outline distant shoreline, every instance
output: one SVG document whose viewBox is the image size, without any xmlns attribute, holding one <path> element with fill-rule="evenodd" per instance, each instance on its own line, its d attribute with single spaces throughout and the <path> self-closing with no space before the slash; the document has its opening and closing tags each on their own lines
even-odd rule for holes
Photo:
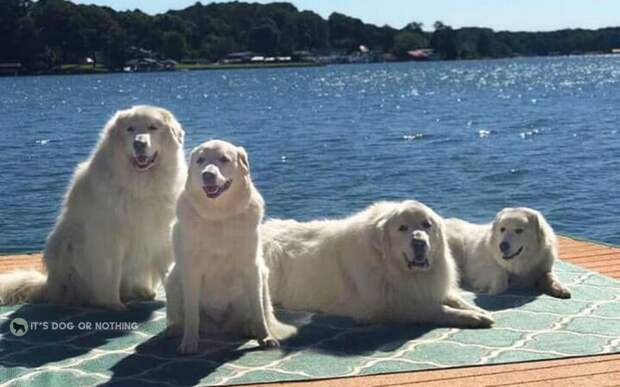
<svg viewBox="0 0 620 387">
<path fill-rule="evenodd" d="M 89 64 L 76 65 L 74 64 L 67 64 L 56 70 L 36 73 L 10 74 L 0 74 L 0 78 L 36 76 L 61 75 L 84 75 L 107 74 L 157 73 L 165 73 L 191 71 L 216 70 L 270 69 L 285 68 L 295 68 L 322 67 L 333 64 L 357 64 L 380 63 L 414 63 L 447 62 L 478 61 L 534 58 L 582 57 L 587 56 L 607 57 L 620 59 L 620 54 L 602 53 L 586 53 L 582 54 L 556 55 L 534 56 L 518 56 L 495 58 L 478 58 L 446 60 L 445 59 L 421 61 L 387 61 L 381 62 L 377 61 L 365 62 L 343 63 L 292 62 L 284 63 L 280 62 L 274 63 L 262 63 L 208 64 L 178 64 L 175 69 L 167 69 L 143 71 L 135 71 L 109 70 L 101 65 L 94 67 Z"/>
<path fill-rule="evenodd" d="M 190 71 L 217 70 L 246 69 L 254 69 L 291 68 L 320 67 L 326 65 L 321 63 L 307 62 L 299 62 L 283 63 L 264 63 L 260 64 L 252 63 L 228 64 L 178 64 L 175 69 L 143 71 L 131 71 L 129 72 L 117 70 L 109 70 L 102 66 L 93 67 L 92 65 L 64 65 L 58 69 L 50 71 L 34 73 L 25 73 L 16 75 L 8 74 L 0 75 L 0 77 L 40 76 L 53 75 L 80 75 L 134 73 L 152 73 Z"/>
<path fill-rule="evenodd" d="M 174 71 L 187 71 L 210 70 L 246 69 L 267 68 L 280 68 L 303 67 L 317 67 L 324 66 L 325 64 L 310 62 L 291 62 L 289 63 L 266 63 L 260 64 L 252 63 L 230 64 L 223 64 L 191 65 L 179 64 Z"/>
</svg>

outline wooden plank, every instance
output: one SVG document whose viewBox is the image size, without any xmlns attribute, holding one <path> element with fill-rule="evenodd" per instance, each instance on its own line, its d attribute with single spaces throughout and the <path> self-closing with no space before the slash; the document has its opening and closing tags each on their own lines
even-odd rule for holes
<svg viewBox="0 0 620 387">
<path fill-rule="evenodd" d="M 616 271 L 612 271 L 604 273 L 606 275 L 613 278 L 620 279 L 620 270 Z"/>
<path fill-rule="evenodd" d="M 561 259 L 565 260 L 569 260 L 573 262 L 585 262 L 598 261 L 612 259 L 616 259 L 620 256 L 619 252 L 615 251 L 609 252 L 589 253 L 578 255 L 560 255 Z"/>
<path fill-rule="evenodd" d="M 589 378 L 598 375 L 614 377 L 620 370 L 620 354 L 595 356 L 532 362 L 504 364 L 487 366 L 467 367 L 406 373 L 376 375 L 365 377 L 334 379 L 289 383 L 290 385 L 308 387 L 316 387 L 336 385 L 340 387 L 371 386 L 392 386 L 396 385 L 411 386 L 450 387 L 470 387 L 516 385 L 539 383 L 549 383 L 554 381 L 561 381 L 563 386 L 570 385 L 572 380 L 580 381 L 584 378 Z M 273 383 L 266 386 L 282 386 L 288 383 Z M 588 384 L 582 384 L 589 386 L 606 384 Z"/>
<path fill-rule="evenodd" d="M 597 251 L 614 250 L 614 248 L 608 246 L 600 245 L 570 245 L 572 246 L 567 246 L 567 248 L 559 248 L 565 252 L 578 253 L 580 253 L 586 251 Z M 561 240 L 559 243 L 563 243 Z"/>
<path fill-rule="evenodd" d="M 583 263 L 580 265 L 591 269 L 596 269 L 607 270 L 615 266 L 619 266 L 620 264 L 620 256 L 618 256 L 618 259 L 612 260 L 608 260 L 600 262 L 595 261 L 583 264 Z"/>
<path fill-rule="evenodd" d="M 590 252 L 578 254 L 568 254 L 560 255 L 561 259 L 576 260 L 580 260 L 588 258 L 604 259 L 607 257 L 619 256 L 619 252 L 614 250 L 605 250 L 607 251 Z"/>
</svg>

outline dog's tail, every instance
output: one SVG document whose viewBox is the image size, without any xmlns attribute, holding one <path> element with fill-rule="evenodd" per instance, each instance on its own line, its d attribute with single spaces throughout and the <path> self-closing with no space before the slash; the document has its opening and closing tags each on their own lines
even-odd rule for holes
<svg viewBox="0 0 620 387">
<path fill-rule="evenodd" d="M 23 303 L 42 302 L 43 300 L 44 289 L 47 281 L 47 275 L 35 270 L 23 270 L 0 274 L 0 305 L 11 305 Z"/>
<path fill-rule="evenodd" d="M 270 333 L 274 338 L 280 341 L 285 340 L 294 335 L 297 334 L 297 327 L 283 323 L 276 317 L 271 297 L 270 282 L 270 269 L 265 265 L 262 270 L 263 282 L 261 298 L 263 298 L 264 306 L 265 320 Z M 272 247 L 278 247 L 275 243 Z"/>
<path fill-rule="evenodd" d="M 271 335 L 276 339 L 280 341 L 285 340 L 297 334 L 297 328 L 294 326 L 279 321 L 275 314 L 274 309 L 272 304 L 268 292 L 263 296 L 265 296 L 266 305 L 265 306 L 265 317 L 268 329 Z"/>
</svg>

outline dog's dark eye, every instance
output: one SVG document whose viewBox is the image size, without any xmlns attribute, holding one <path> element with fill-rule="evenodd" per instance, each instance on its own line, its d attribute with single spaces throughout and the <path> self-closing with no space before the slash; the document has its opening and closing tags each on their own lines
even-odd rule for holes
<svg viewBox="0 0 620 387">
<path fill-rule="evenodd" d="M 500 232 L 504 233 L 506 230 L 506 228 L 505 227 L 501 227 L 500 230 Z"/>
<path fill-rule="evenodd" d="M 518 229 L 516 229 L 515 232 L 517 234 L 521 234 L 524 230 L 520 228 Z"/>
<path fill-rule="evenodd" d="M 223 156 L 218 160 L 223 163 L 227 163 L 231 161 L 230 160 L 227 156 Z"/>
<path fill-rule="evenodd" d="M 127 130 L 129 132 L 134 132 L 135 129 L 132 127 L 128 127 Z"/>
<path fill-rule="evenodd" d="M 156 131 L 158 128 L 156 126 L 152 125 L 151 124 L 148 128 L 149 131 Z"/>
<path fill-rule="evenodd" d="M 426 229 L 428 229 L 432 227 L 432 225 L 430 221 L 428 220 L 424 220 L 421 224 L 422 227 Z"/>
<path fill-rule="evenodd" d="M 403 232 L 409 231 L 408 230 L 408 226 L 406 225 L 400 225 L 398 229 L 398 231 Z"/>
<path fill-rule="evenodd" d="M 202 164 L 205 160 L 205 158 L 203 157 L 199 157 L 196 161 L 197 164 Z"/>
</svg>

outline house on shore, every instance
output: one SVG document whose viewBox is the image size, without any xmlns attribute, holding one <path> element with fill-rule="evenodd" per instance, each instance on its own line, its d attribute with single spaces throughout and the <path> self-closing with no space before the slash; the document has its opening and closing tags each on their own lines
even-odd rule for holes
<svg viewBox="0 0 620 387">
<path fill-rule="evenodd" d="M 132 59 L 125 62 L 124 67 L 125 72 L 139 72 L 158 71 L 175 70 L 178 64 L 175 60 L 169 59 L 162 60 L 158 60 L 151 58 L 141 58 L 137 59 Z"/>
<path fill-rule="evenodd" d="M 407 50 L 407 55 L 410 60 L 421 61 L 435 60 L 439 59 L 438 56 L 433 49 L 427 48 L 423 49 L 419 49 L 408 51 Z"/>
<path fill-rule="evenodd" d="M 163 67 L 163 70 L 175 70 L 177 65 L 179 64 L 178 62 L 172 59 L 167 59 L 160 61 L 160 62 Z"/>
<path fill-rule="evenodd" d="M 308 50 L 298 50 L 293 52 L 292 56 L 292 60 L 298 62 L 316 62 L 317 60 L 316 56 L 310 51 Z"/>
<path fill-rule="evenodd" d="M 258 64 L 281 63 L 286 63 L 294 61 L 292 56 L 266 56 L 262 54 L 249 51 L 240 52 L 232 53 L 228 54 L 222 58 L 217 62 L 220 64 Z"/>
<path fill-rule="evenodd" d="M 142 58 L 138 59 L 133 59 L 125 62 L 125 68 L 132 72 L 153 71 L 161 70 L 161 66 L 157 60 L 149 58 Z"/>
<path fill-rule="evenodd" d="M 251 51 L 244 51 L 242 52 L 230 53 L 223 57 L 219 62 L 223 64 L 236 64 L 247 63 L 251 62 L 252 58 L 262 56 L 258 54 Z"/>
<path fill-rule="evenodd" d="M 21 69 L 22 68 L 21 63 L 0 63 L 0 76 L 4 75 L 13 76 L 19 75 L 19 73 Z"/>
</svg>

